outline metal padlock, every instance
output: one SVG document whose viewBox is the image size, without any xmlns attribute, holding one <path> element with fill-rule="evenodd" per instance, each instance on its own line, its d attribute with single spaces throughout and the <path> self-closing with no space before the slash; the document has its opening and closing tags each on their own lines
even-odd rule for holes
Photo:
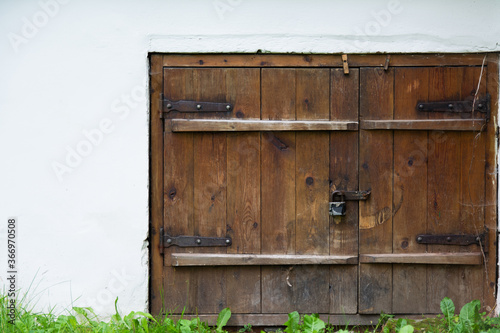
<svg viewBox="0 0 500 333">
<path fill-rule="evenodd" d="M 345 194 L 344 191 L 341 191 L 337 190 L 332 193 L 332 202 L 329 203 L 329 214 L 332 216 L 345 216 L 346 210 L 345 198 Z M 340 201 L 335 202 L 335 196 L 340 196 Z"/>
</svg>

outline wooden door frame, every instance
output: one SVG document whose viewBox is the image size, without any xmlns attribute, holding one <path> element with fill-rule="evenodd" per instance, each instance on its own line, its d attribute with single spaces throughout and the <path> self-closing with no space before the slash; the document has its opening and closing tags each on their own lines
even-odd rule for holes
<svg viewBox="0 0 500 333">
<path fill-rule="evenodd" d="M 163 289 L 162 276 L 163 259 L 159 250 L 159 227 L 163 222 L 163 123 L 160 117 L 160 95 L 163 89 L 163 67 L 170 67 L 292 67 L 317 67 L 342 68 L 344 65 L 340 54 L 302 54 L 294 55 L 272 54 L 165 54 L 151 53 L 149 57 L 150 61 L 150 221 L 150 260 L 149 311 L 157 312 L 161 309 L 162 297 L 154 293 Z M 499 72 L 497 53 L 481 54 L 420 54 L 408 55 L 404 54 L 388 55 L 384 54 L 370 55 L 347 55 L 347 67 L 388 67 L 469 66 L 487 66 L 486 76 L 487 89 L 491 96 L 491 120 L 487 125 L 488 138 L 486 152 L 486 192 L 485 223 L 489 231 L 490 242 L 488 250 L 490 257 L 486 265 L 488 272 L 484 287 L 484 300 L 489 304 L 496 304 L 497 264 L 497 194 L 497 141 L 498 137 L 496 120 L 498 116 Z M 279 314 L 275 315 L 250 314 L 248 315 L 233 315 L 230 325 L 242 325 L 248 323 L 255 325 L 282 325 L 287 319 L 286 315 Z M 369 324 L 377 319 L 379 315 L 361 315 L 325 315 L 323 319 L 336 323 L 343 324 L 347 321 L 354 325 Z M 204 315 L 199 317 L 213 325 L 218 315 Z"/>
</svg>

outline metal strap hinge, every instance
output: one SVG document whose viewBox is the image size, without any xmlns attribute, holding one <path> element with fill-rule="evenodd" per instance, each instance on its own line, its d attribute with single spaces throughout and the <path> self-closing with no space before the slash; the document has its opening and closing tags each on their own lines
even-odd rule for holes
<svg viewBox="0 0 500 333">
<path fill-rule="evenodd" d="M 475 235 L 476 234 L 423 234 L 417 235 L 416 240 L 418 244 L 446 245 L 456 245 L 460 246 L 477 245 L 481 246 L 484 252 L 488 252 L 488 228 L 483 233 Z"/>
<path fill-rule="evenodd" d="M 460 101 L 446 101 L 424 102 L 417 102 L 416 109 L 421 112 L 440 112 L 463 113 L 467 113 L 478 112 L 486 114 L 486 121 L 488 121 L 490 117 L 490 95 L 486 93 L 486 96 L 475 100 L 471 99 Z"/>
<path fill-rule="evenodd" d="M 227 247 L 232 245 L 232 239 L 229 237 L 213 237 L 191 236 L 171 236 L 164 233 L 164 229 L 160 227 L 160 252 L 163 253 L 163 249 L 171 246 L 184 247 Z"/>
<path fill-rule="evenodd" d="M 194 101 L 184 100 L 172 101 L 168 99 L 164 99 L 162 94 L 161 97 L 161 117 L 168 113 L 173 111 L 185 113 L 206 112 L 229 112 L 233 110 L 233 104 L 225 102 L 223 103 L 214 102 Z"/>
</svg>

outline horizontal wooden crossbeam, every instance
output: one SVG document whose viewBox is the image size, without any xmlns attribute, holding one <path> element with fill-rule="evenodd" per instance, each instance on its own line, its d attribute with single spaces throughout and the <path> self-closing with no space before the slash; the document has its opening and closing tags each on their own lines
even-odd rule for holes
<svg viewBox="0 0 500 333">
<path fill-rule="evenodd" d="M 264 131 L 354 131 L 358 129 L 358 122 L 352 121 L 285 121 L 263 120 L 229 120 L 207 119 L 175 119 L 166 121 L 166 125 L 171 127 L 172 132 L 230 132 L 251 131 L 255 132 Z"/>
<path fill-rule="evenodd" d="M 359 259 L 359 263 L 371 263 L 375 264 L 378 263 L 383 264 L 387 263 L 404 264 L 435 264 L 458 265 L 481 265 L 483 262 L 483 256 L 481 252 L 463 253 L 412 253 L 390 254 L 360 254 Z"/>
<path fill-rule="evenodd" d="M 360 124 L 360 128 L 366 130 L 428 130 L 451 131 L 481 131 L 485 125 L 485 120 L 481 119 L 445 119 L 441 120 L 433 119 L 427 119 L 423 120 L 362 120 Z"/>
<path fill-rule="evenodd" d="M 336 256 L 324 255 L 276 255 L 254 254 L 217 254 L 195 253 L 172 253 L 172 266 L 243 266 L 272 265 L 323 265 L 346 264 L 358 264 L 358 259 L 357 255 L 340 255 Z"/>
</svg>

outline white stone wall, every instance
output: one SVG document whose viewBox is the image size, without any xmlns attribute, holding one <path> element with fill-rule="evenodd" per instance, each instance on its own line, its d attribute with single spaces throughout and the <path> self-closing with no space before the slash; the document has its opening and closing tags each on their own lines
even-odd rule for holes
<svg viewBox="0 0 500 333">
<path fill-rule="evenodd" d="M 148 52 L 330 52 L 363 53 L 386 52 L 485 52 L 500 50 L 500 1 L 366 0 L 362 1 L 234 0 L 188 0 L 182 1 L 140 0 L 0 0 L 0 284 L 8 289 L 6 259 L 7 219 L 14 216 L 18 221 L 18 285 L 22 293 L 29 291 L 33 306 L 43 310 L 58 304 L 59 309 L 75 306 L 92 306 L 102 315 L 111 314 L 116 296 L 123 312 L 146 309 L 148 298 L 148 102 Z"/>
</svg>

